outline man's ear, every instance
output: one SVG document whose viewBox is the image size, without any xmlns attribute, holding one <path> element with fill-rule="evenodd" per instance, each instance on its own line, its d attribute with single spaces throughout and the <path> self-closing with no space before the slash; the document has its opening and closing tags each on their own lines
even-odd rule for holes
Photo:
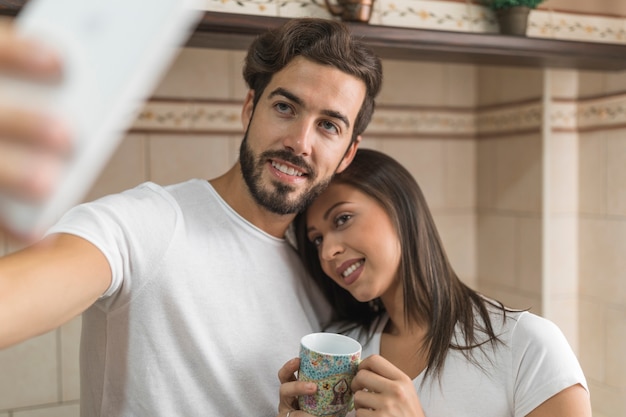
<svg viewBox="0 0 626 417">
<path fill-rule="evenodd" d="M 254 90 L 249 90 L 245 98 L 241 114 L 241 118 L 244 130 L 247 131 L 249 125 L 254 111 L 254 97 L 255 95 Z"/>
<path fill-rule="evenodd" d="M 345 154 L 336 171 L 336 173 L 340 173 L 346 169 L 352 161 L 357 151 L 359 145 L 362 140 L 362 138 L 359 134 L 355 139 L 350 145 Z"/>
</svg>

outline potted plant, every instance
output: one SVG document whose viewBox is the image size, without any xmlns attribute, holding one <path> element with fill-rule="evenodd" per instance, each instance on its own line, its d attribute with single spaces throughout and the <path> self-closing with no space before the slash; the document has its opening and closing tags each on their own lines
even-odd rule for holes
<svg viewBox="0 0 626 417">
<path fill-rule="evenodd" d="M 495 12 L 500 28 L 500 33 L 514 35 L 525 36 L 528 17 L 530 10 L 535 8 L 545 0 L 483 0 L 484 4 Z"/>
</svg>

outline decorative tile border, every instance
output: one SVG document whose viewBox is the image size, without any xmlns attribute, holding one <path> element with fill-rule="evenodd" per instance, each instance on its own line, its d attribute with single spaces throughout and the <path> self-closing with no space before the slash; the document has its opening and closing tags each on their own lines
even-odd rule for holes
<svg viewBox="0 0 626 417">
<path fill-rule="evenodd" d="M 530 36 L 551 38 L 567 40 L 608 43 L 626 43 L 626 19 L 594 16 L 539 10 L 535 10 L 530 14 L 528 34 Z"/>
<path fill-rule="evenodd" d="M 622 94 L 609 97 L 590 100 L 585 100 L 578 103 L 576 112 L 577 120 L 577 125 L 580 130 L 608 128 L 619 126 L 626 126 L 626 94 Z"/>
<path fill-rule="evenodd" d="M 474 137 L 476 132 L 476 117 L 474 111 L 470 109 L 458 110 L 438 110 L 423 108 L 405 109 L 399 110 L 387 109 L 381 106 L 376 109 L 366 133 L 382 137 L 386 135 L 393 136 L 421 136 L 428 135 L 440 137 Z"/>
<path fill-rule="evenodd" d="M 376 0 L 370 24 L 379 25 L 437 30 L 488 33 L 498 33 L 498 26 L 493 11 L 481 5 L 467 2 L 432 0 Z M 534 37 L 606 43 L 626 43 L 626 18 L 620 18 L 560 12 L 542 9 L 535 9 L 530 12 L 527 36 Z M 333 18 L 326 8 L 324 0 L 204 0 L 204 9 L 210 11 L 286 17 L 296 17 L 309 16 Z"/>
<path fill-rule="evenodd" d="M 389 137 L 407 137 L 470 138 L 499 135 L 504 136 L 521 132 L 538 131 L 542 129 L 544 121 L 544 107 L 540 99 L 535 101 L 479 109 L 465 108 L 392 107 L 378 106 L 366 133 L 380 138 Z M 241 102 L 216 102 L 204 101 L 192 102 L 168 100 L 152 100 L 146 103 L 130 130 L 155 133 L 242 133 L 242 127 L 240 118 Z M 550 105 L 549 125 L 553 131 L 568 131 L 608 129 L 618 126 L 626 126 L 626 93 L 612 96 L 577 101 L 573 100 L 554 100 Z"/>
<path fill-rule="evenodd" d="M 213 132 L 226 132 L 241 133 L 242 129 L 241 120 L 241 103 L 191 102 L 150 100 L 144 107 L 136 119 L 131 130 L 137 131 L 164 132 L 176 131 L 181 133 L 188 132 L 208 131 Z"/>
<path fill-rule="evenodd" d="M 503 108 L 499 106 L 495 108 L 479 109 L 477 118 L 476 129 L 478 136 L 513 133 L 520 132 L 541 130 L 543 123 L 543 106 L 541 101 L 507 106 Z"/>
<path fill-rule="evenodd" d="M 278 16 L 277 2 L 274 0 L 204 0 L 204 5 L 203 10 L 228 13 L 235 13 L 257 15 Z"/>
<path fill-rule="evenodd" d="M 578 103 L 574 101 L 569 102 L 554 102 L 551 104 L 550 123 L 552 130 L 559 131 L 576 131 L 578 128 L 578 117 L 577 113 L 578 109 Z"/>
<path fill-rule="evenodd" d="M 380 21 L 380 25 L 403 27 L 410 27 L 426 29 L 457 31 L 466 31 L 468 32 L 472 30 L 472 23 L 467 4 L 463 3 L 454 3 L 442 1 L 414 0 L 378 0 L 379 5 Z"/>
</svg>

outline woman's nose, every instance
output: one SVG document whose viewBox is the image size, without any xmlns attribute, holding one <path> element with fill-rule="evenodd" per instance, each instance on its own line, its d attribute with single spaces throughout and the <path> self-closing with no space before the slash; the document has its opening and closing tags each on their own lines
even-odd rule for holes
<svg viewBox="0 0 626 417">
<path fill-rule="evenodd" d="M 321 249 L 320 255 L 324 261 L 330 261 L 334 259 L 334 257 L 342 253 L 344 249 L 339 240 L 331 236 L 328 236 L 324 238 Z"/>
</svg>

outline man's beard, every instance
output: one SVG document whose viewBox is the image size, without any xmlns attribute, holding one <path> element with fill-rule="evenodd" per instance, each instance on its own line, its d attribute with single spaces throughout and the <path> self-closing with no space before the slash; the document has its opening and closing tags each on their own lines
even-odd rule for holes
<svg viewBox="0 0 626 417">
<path fill-rule="evenodd" d="M 248 143 L 248 136 L 247 131 L 240 146 L 240 163 L 243 176 L 250 193 L 256 202 L 270 212 L 281 215 L 296 214 L 303 210 L 319 196 L 327 187 L 332 178 L 325 179 L 321 182 L 310 187 L 294 199 L 290 199 L 290 194 L 294 193 L 296 189 L 292 186 L 275 181 L 270 182 L 270 189 L 263 188 L 262 175 L 267 160 L 277 158 L 288 162 L 302 169 L 308 173 L 308 179 L 314 179 L 317 175 L 314 169 L 307 164 L 303 159 L 286 150 L 270 151 L 263 152 L 256 160 L 252 150 Z"/>
</svg>

